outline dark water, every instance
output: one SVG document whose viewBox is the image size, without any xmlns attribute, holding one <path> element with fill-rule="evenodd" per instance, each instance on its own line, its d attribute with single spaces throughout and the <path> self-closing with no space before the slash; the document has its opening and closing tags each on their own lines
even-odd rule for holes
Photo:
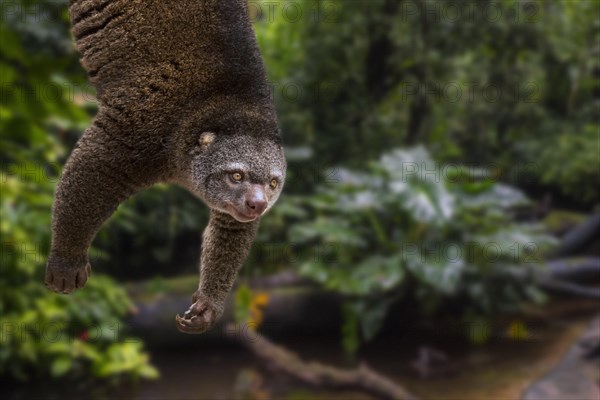
<svg viewBox="0 0 600 400">
<path fill-rule="evenodd" d="M 152 362 L 160 370 L 161 376 L 159 380 L 146 382 L 128 390 L 124 390 L 120 395 L 127 398 L 136 399 L 231 399 L 234 394 L 234 389 L 239 372 L 247 368 L 257 368 L 258 364 L 252 355 L 240 348 L 222 346 L 218 348 L 195 348 L 187 350 L 180 349 L 167 351 L 163 350 L 152 352 Z"/>
<path fill-rule="evenodd" d="M 161 379 L 119 391 L 118 397 L 143 400 L 164 399 L 217 399 L 228 400 L 236 398 L 261 398 L 266 395 L 270 398 L 315 399 L 368 399 L 369 397 L 351 393 L 337 393 L 329 391 L 310 391 L 305 389 L 298 383 L 278 376 L 276 380 L 270 380 L 273 376 L 265 365 L 255 358 L 253 354 L 236 344 L 227 346 L 192 348 L 188 350 L 152 351 L 152 362 L 161 372 Z M 336 339 L 311 338 L 310 340 L 295 339 L 286 344 L 291 349 L 300 353 L 303 359 L 330 363 L 339 367 L 353 368 L 355 362 L 346 356 Z"/>
<path fill-rule="evenodd" d="M 498 337 L 483 345 L 475 346 L 444 331 L 427 329 L 428 333 L 409 335 L 387 335 L 366 346 L 356 358 L 346 356 L 339 345 L 339 338 L 299 337 L 280 343 L 301 355 L 304 360 L 313 360 L 343 368 L 354 368 L 361 361 L 423 398 L 459 398 L 463 399 L 498 398 L 515 398 L 532 381 L 543 375 L 556 363 L 589 320 L 587 314 L 564 319 L 555 319 L 534 327 L 534 336 L 526 340 L 507 337 L 500 331 Z M 62 383 L 40 380 L 21 385 L 0 386 L 0 398 L 13 400 L 30 399 L 167 399 L 230 399 L 243 397 L 240 393 L 252 394 L 249 398 L 324 399 L 369 399 L 365 395 L 319 391 L 310 391 L 301 388 L 298 384 L 272 373 L 248 351 L 234 343 L 208 344 L 195 347 L 150 350 L 152 363 L 160 370 L 161 379 L 122 385 L 112 389 L 105 384 Z M 419 348 L 425 344 L 443 352 L 449 360 L 428 379 L 420 378 L 413 367 Z"/>
</svg>

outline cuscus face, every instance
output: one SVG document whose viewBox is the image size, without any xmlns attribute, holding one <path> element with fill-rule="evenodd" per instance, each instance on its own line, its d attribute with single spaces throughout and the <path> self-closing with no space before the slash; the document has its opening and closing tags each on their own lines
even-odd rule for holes
<svg viewBox="0 0 600 400">
<path fill-rule="evenodd" d="M 198 139 L 198 145 L 201 149 L 192 161 L 192 184 L 194 188 L 194 192 L 198 192 L 210 208 L 227 213 L 240 222 L 251 222 L 261 217 L 271 208 L 278 198 L 284 185 L 286 166 L 282 145 L 273 138 L 258 138 L 246 136 L 228 135 L 216 135 L 210 132 L 203 132 Z"/>
</svg>

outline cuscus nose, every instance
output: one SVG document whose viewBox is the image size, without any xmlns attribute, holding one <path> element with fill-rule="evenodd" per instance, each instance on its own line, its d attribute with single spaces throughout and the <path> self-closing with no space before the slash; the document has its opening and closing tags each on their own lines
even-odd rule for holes
<svg viewBox="0 0 600 400">
<path fill-rule="evenodd" d="M 246 200 L 246 208 L 248 213 L 254 216 L 260 216 L 264 212 L 268 205 L 268 203 L 263 190 L 258 189 L 254 190 Z"/>
<path fill-rule="evenodd" d="M 248 210 L 249 213 L 256 216 L 260 215 L 264 212 L 267 207 L 267 201 L 263 199 L 259 199 L 251 198 L 253 199 L 248 199 L 246 202 L 246 206 Z"/>
</svg>

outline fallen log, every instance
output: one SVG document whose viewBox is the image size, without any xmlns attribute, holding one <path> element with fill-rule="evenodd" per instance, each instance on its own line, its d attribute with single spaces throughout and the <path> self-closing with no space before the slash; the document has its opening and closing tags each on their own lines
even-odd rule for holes
<svg viewBox="0 0 600 400">
<path fill-rule="evenodd" d="M 389 379 L 379 374 L 363 363 L 356 370 L 343 370 L 316 362 L 306 362 L 301 360 L 297 354 L 273 343 L 264 336 L 257 337 L 253 340 L 245 340 L 238 334 L 239 330 L 235 324 L 230 324 L 225 329 L 229 337 L 242 344 L 270 367 L 313 387 L 359 391 L 367 393 L 381 399 L 398 400 L 415 400 L 416 397 Z"/>
<path fill-rule="evenodd" d="M 285 270 L 274 274 L 251 279 L 246 283 L 253 289 L 262 289 L 260 290 L 287 287 L 310 287 L 314 288 L 319 286 L 314 282 L 307 278 L 299 276 L 298 274 L 291 270 Z"/>
<path fill-rule="evenodd" d="M 600 299 L 600 288 L 591 288 L 578 284 L 567 282 L 550 279 L 539 281 L 538 284 L 543 290 L 557 294 L 575 297 L 594 299 Z"/>
<path fill-rule="evenodd" d="M 600 281 L 600 258 L 596 257 L 579 257 L 581 258 L 562 259 L 549 261 L 547 264 L 549 272 L 553 279 L 564 281 L 577 282 L 596 282 Z"/>
<path fill-rule="evenodd" d="M 324 335 L 338 331 L 342 321 L 341 309 L 342 297 L 338 294 L 320 290 L 317 286 L 308 284 L 292 272 L 248 281 L 252 289 L 264 291 L 269 297 L 269 303 L 264 312 L 264 321 L 261 325 L 261 331 L 273 338 L 301 335 L 307 337 Z M 149 297 L 138 294 L 135 298 L 137 312 L 128 319 L 131 334 L 143 338 L 149 345 L 170 346 L 178 346 L 228 340 L 223 330 L 225 324 L 233 321 L 234 296 L 229 296 L 226 310 L 221 322 L 210 331 L 202 335 L 182 335 L 175 327 L 173 320 L 175 315 L 190 307 L 190 296 L 166 293 Z M 600 276 L 600 258 L 586 257 L 552 261 L 541 267 L 515 267 L 504 270 L 518 279 L 532 280 L 543 289 L 556 294 L 596 299 L 600 298 L 600 289 L 574 283 L 598 281 Z M 144 291 L 139 289 L 131 289 L 135 293 Z M 295 284 L 302 285 L 295 288 Z M 285 287 L 276 287 L 280 284 Z"/>
<path fill-rule="evenodd" d="M 549 292 L 561 295 L 594 299 L 600 299 L 600 288 L 587 286 L 575 282 L 594 283 L 600 281 L 600 260 L 592 257 L 578 258 L 558 260 L 554 260 L 545 264 L 526 267 L 510 267 L 501 272 L 504 273 L 509 273 L 513 278 L 523 280 L 529 280 L 540 288 Z"/>
<path fill-rule="evenodd" d="M 538 286 L 547 291 L 556 294 L 577 297 L 595 299 L 600 299 L 600 288 L 586 286 L 581 283 L 595 283 L 600 282 L 600 258 L 594 257 L 578 257 L 580 258 L 560 259 L 547 262 L 547 271 L 542 272 L 534 275 Z"/>
<path fill-rule="evenodd" d="M 597 212 L 590 217 L 584 222 L 577 226 L 565 235 L 560 244 L 551 254 L 551 258 L 558 258 L 570 256 L 577 254 L 584 250 L 596 240 L 600 234 L 600 212 Z"/>
<path fill-rule="evenodd" d="M 269 302 L 264 311 L 264 320 L 261 326 L 261 332 L 274 338 L 296 336 L 317 337 L 338 331 L 342 321 L 340 297 L 333 293 L 305 287 L 268 288 L 263 291 L 269 296 Z M 141 338 L 150 346 L 175 346 L 198 345 L 230 341 L 224 333 L 224 325 L 234 321 L 235 295 L 229 296 L 224 314 L 215 327 L 202 335 L 183 335 L 175 327 L 174 318 L 176 314 L 183 312 L 190 305 L 190 295 L 175 295 L 165 294 L 148 298 L 136 298 L 136 312 L 127 320 L 127 326 L 133 335 Z M 239 335 L 246 335 L 245 331 Z"/>
</svg>

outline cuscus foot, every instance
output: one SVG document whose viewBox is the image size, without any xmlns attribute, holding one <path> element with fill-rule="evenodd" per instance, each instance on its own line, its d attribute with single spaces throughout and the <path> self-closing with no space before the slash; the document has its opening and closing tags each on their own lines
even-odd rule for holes
<svg viewBox="0 0 600 400">
<path fill-rule="evenodd" d="M 84 287 L 91 272 L 91 265 L 85 261 L 81 267 L 75 267 L 51 260 L 47 264 L 45 276 L 45 286 L 50 289 L 58 293 L 67 294 L 72 292 L 76 289 Z"/>
<path fill-rule="evenodd" d="M 176 323 L 177 329 L 181 332 L 189 334 L 200 334 L 211 328 L 214 324 L 217 318 L 217 314 L 213 305 L 204 297 L 195 295 L 193 299 L 194 303 L 190 307 L 182 316 L 176 314 Z"/>
</svg>

